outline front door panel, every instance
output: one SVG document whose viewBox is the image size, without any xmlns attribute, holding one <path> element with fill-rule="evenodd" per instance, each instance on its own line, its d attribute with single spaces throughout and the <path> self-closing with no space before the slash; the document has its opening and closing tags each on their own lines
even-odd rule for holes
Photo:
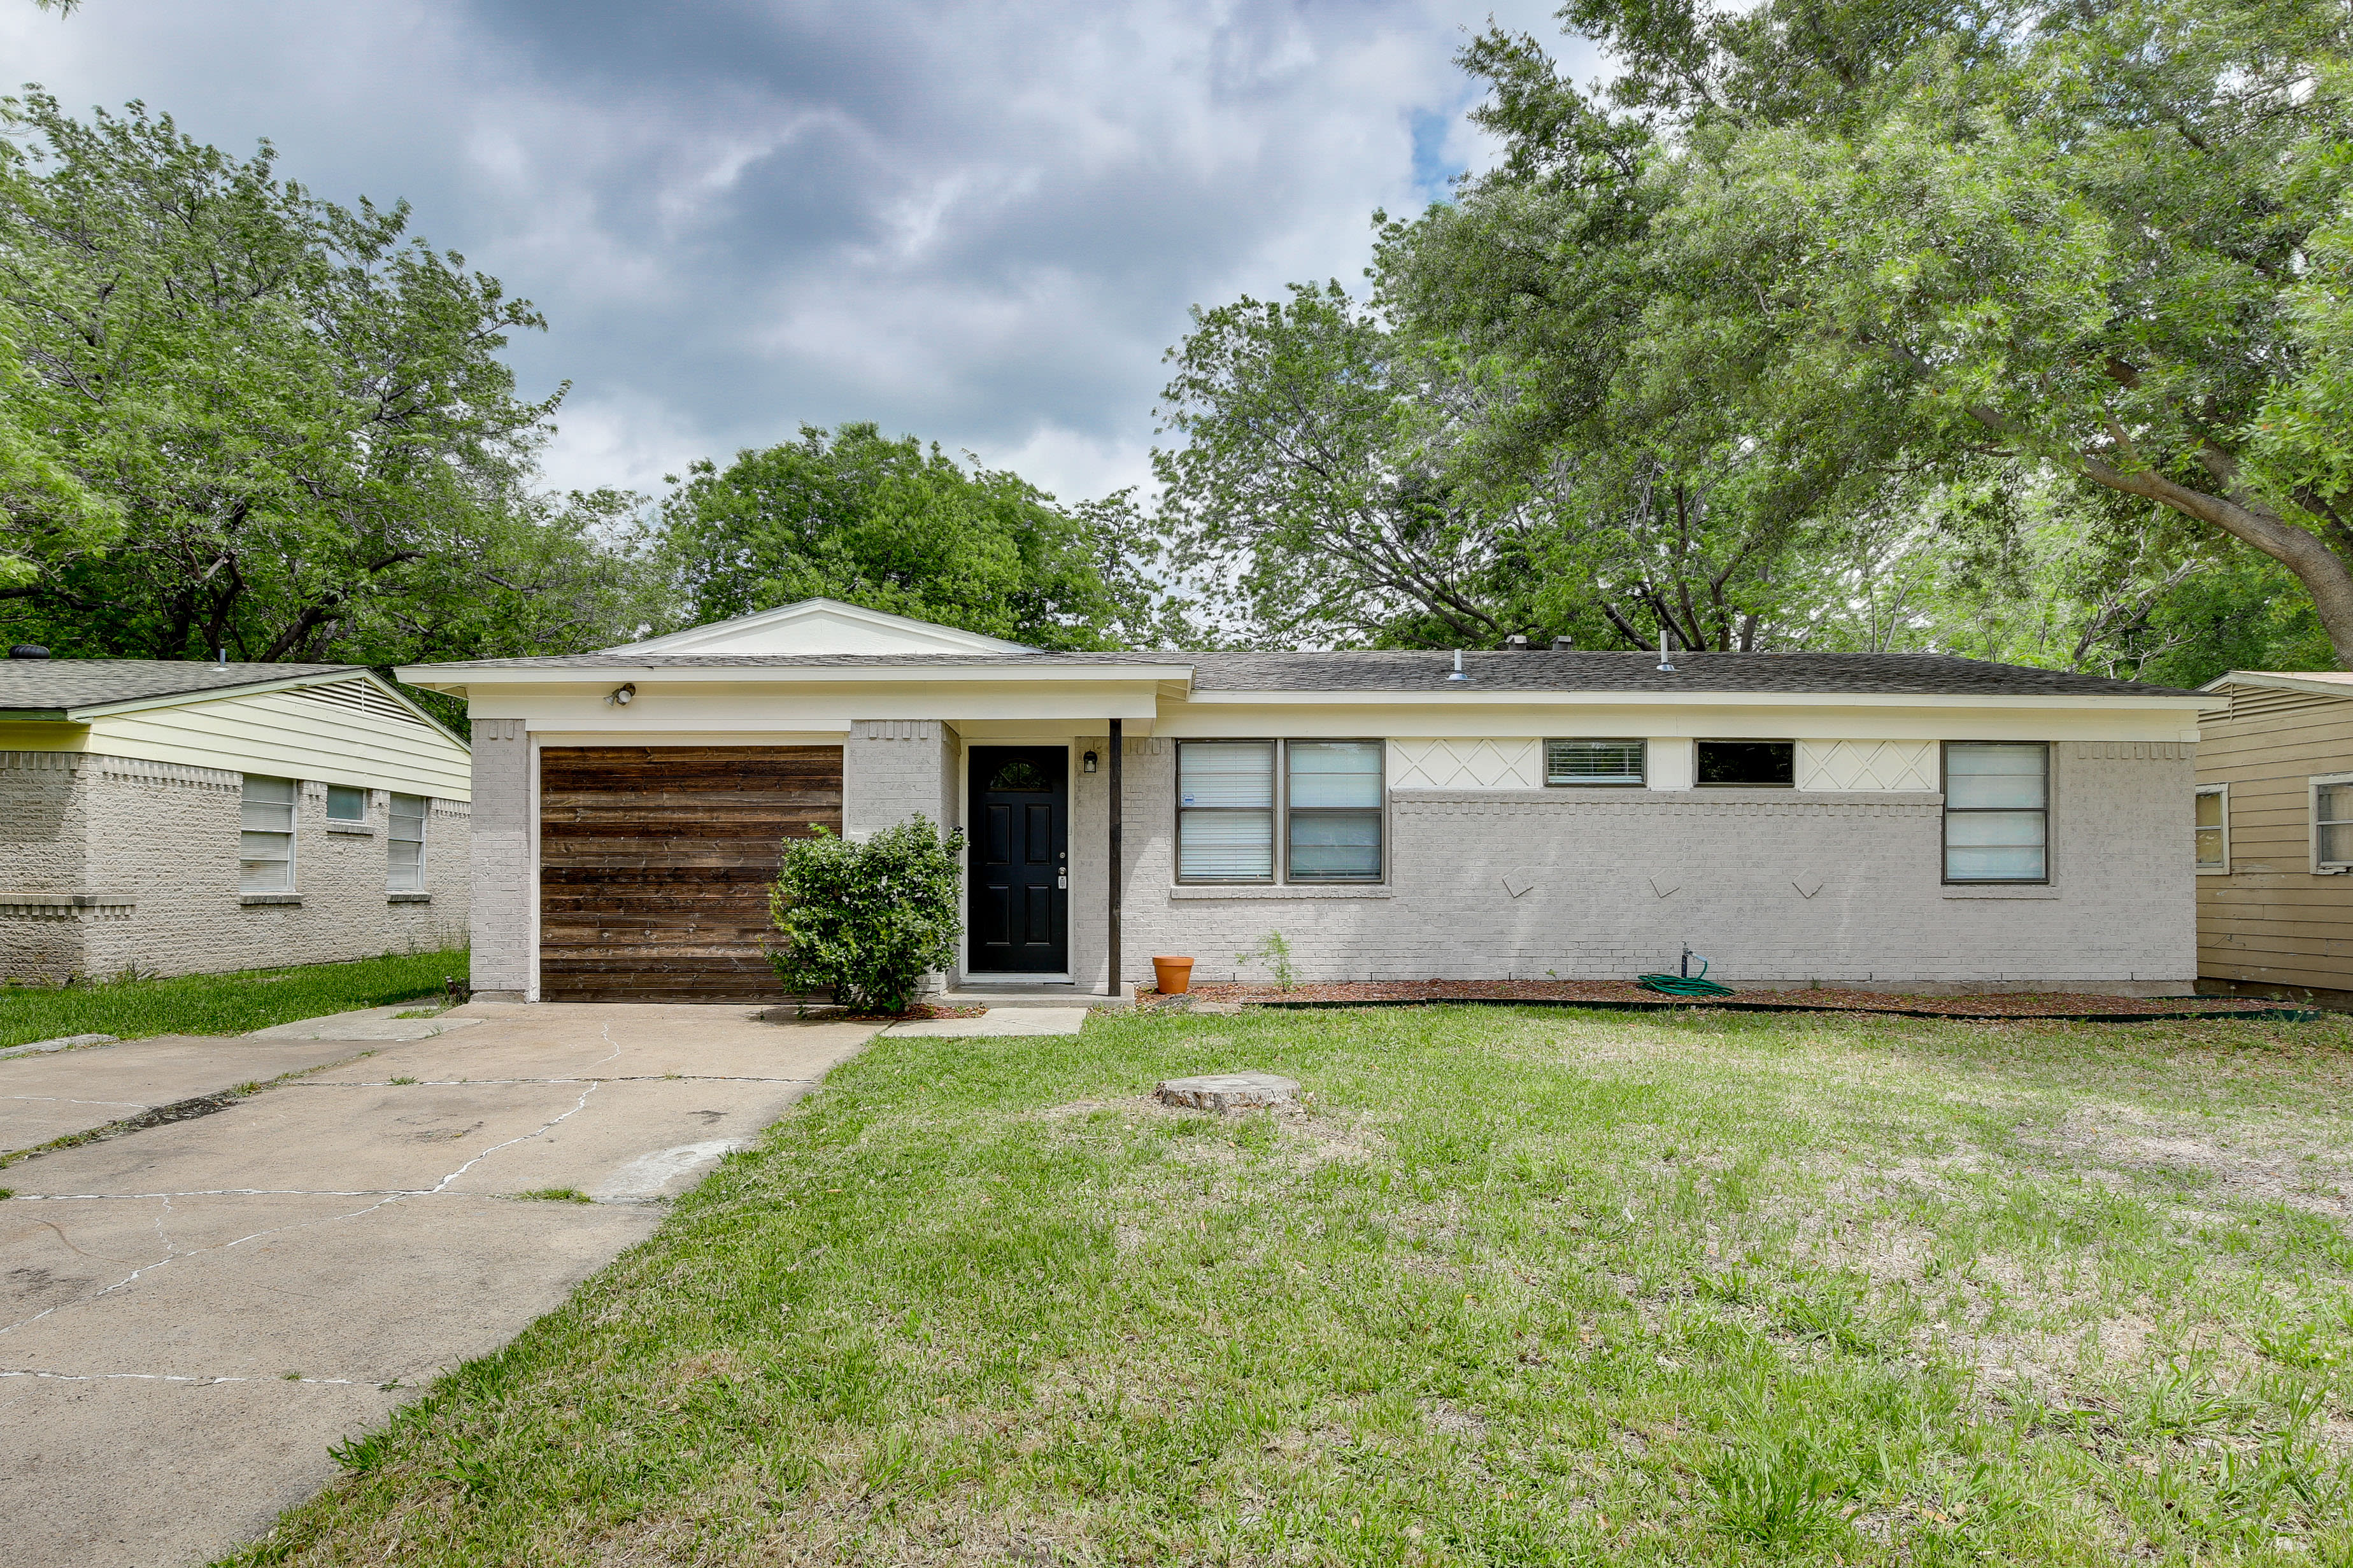
<svg viewBox="0 0 2353 1568">
<path fill-rule="evenodd" d="M 970 967 L 974 973 L 1059 973 L 1067 970 L 1067 883 L 1068 753 L 1060 747 L 974 747 L 969 752 L 971 812 L 976 827 L 971 841 Z"/>
</svg>

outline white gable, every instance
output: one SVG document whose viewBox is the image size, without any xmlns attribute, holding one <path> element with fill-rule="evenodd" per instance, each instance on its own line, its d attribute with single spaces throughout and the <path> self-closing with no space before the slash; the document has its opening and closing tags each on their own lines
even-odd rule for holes
<svg viewBox="0 0 2353 1568">
<path fill-rule="evenodd" d="M 1038 650 L 1025 645 L 818 597 L 774 609 L 603 651 L 608 653 L 786 655 L 807 654 L 853 654 L 857 655 L 1029 653 Z"/>
</svg>

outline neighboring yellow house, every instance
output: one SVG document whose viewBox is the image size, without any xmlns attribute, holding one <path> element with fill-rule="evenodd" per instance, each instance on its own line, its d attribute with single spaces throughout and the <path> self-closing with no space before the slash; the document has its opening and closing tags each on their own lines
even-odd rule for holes
<svg viewBox="0 0 2353 1568">
<path fill-rule="evenodd" d="M 2339 1006 L 2353 1005 L 2353 672 L 2231 672 L 2200 689 L 2222 700 L 2201 720 L 2195 826 L 2200 989 L 2216 993 L 2292 996 Z"/>
<path fill-rule="evenodd" d="M 0 662 L 0 980 L 57 982 L 72 975 L 172 974 L 338 960 L 462 944 L 469 919 L 469 748 L 385 681 L 359 666 L 53 659 L 22 644 Z"/>
</svg>

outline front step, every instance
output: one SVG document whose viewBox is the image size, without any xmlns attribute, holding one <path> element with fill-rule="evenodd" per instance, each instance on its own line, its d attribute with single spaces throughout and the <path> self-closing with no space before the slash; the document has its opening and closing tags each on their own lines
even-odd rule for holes
<svg viewBox="0 0 2353 1568">
<path fill-rule="evenodd" d="M 1134 984 L 1123 984 L 1116 997 L 1080 990 L 1073 984 L 969 984 L 921 998 L 939 1005 L 957 1006 L 973 1005 L 1012 1007 L 1060 1007 L 1106 1009 L 1132 1005 L 1134 999 Z"/>
</svg>

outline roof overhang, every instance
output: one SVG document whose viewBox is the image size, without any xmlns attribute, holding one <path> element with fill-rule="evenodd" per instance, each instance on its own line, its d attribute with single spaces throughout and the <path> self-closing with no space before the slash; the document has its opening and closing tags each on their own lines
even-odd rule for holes
<svg viewBox="0 0 2353 1568">
<path fill-rule="evenodd" d="M 959 662 L 952 664 L 898 663 L 869 666 L 614 665 L 552 667 L 405 666 L 395 673 L 406 685 L 462 696 L 471 688 L 558 688 L 610 687 L 626 683 L 780 687 L 804 687 L 1017 682 L 1026 685 L 1090 685 L 1150 683 L 1180 698 L 1191 689 L 1192 666 L 1168 663 L 1039 665 Z"/>
<path fill-rule="evenodd" d="M 2245 686 L 2286 690 L 2348 699 L 2353 699 L 2353 674 L 2337 679 L 2318 672 L 2260 672 L 2233 670 L 2215 679 L 2198 689 L 2202 692 L 2215 692 L 2231 686 Z"/>
<path fill-rule="evenodd" d="M 1191 692 L 1191 702 L 1200 706 L 1697 706 L 1800 708 L 2013 709 L 2032 710 L 2136 710 L 2196 713 L 2212 709 L 2212 701 L 2195 695 L 2126 697 L 2082 695 L 1925 694 L 1730 691 L 1698 689 L 1683 691 L 1504 690 L 1478 691 L 1403 690 L 1290 691 L 1212 689 Z"/>
<path fill-rule="evenodd" d="M 468 743 L 370 668 L 356 666 L 340 669 L 245 683 L 58 709 L 0 709 L 0 721 L 36 721 L 87 723 L 115 714 L 183 706 L 364 679 L 425 724 L 463 749 Z"/>
</svg>

